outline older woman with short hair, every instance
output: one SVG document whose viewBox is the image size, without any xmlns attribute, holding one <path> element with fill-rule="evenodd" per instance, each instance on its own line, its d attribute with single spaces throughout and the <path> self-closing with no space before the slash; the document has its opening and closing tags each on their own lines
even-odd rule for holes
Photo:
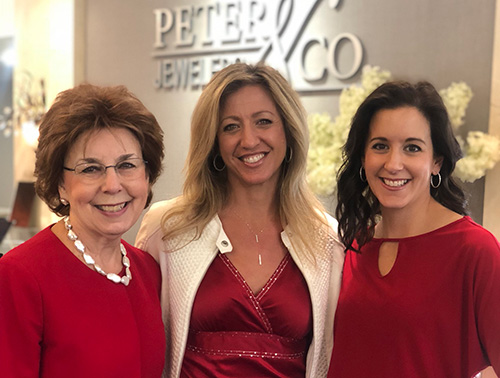
<svg viewBox="0 0 500 378">
<path fill-rule="evenodd" d="M 37 193 L 52 211 L 65 217 L 6 254 L 0 261 L 0 361 L 2 376 L 17 377 L 143 377 L 160 377 L 163 369 L 165 342 L 160 312 L 159 293 L 161 279 L 158 265 L 150 256 L 121 240 L 122 235 L 134 224 L 151 199 L 151 187 L 160 174 L 163 155 L 163 133 L 155 118 L 134 95 L 124 87 L 101 87 L 85 84 L 60 93 L 41 122 L 35 169 Z"/>
</svg>

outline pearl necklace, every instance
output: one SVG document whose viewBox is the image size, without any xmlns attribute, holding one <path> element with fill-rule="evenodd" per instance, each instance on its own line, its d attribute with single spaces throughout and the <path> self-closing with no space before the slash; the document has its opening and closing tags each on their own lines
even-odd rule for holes
<svg viewBox="0 0 500 378">
<path fill-rule="evenodd" d="M 115 283 L 121 283 L 127 286 L 132 278 L 130 270 L 130 261 L 127 255 L 126 249 L 122 243 L 120 243 L 120 251 L 122 255 L 122 263 L 125 268 L 125 274 L 121 277 L 114 273 L 107 273 L 96 263 L 92 256 L 88 255 L 85 251 L 85 247 L 83 243 L 78 239 L 78 237 L 72 229 L 68 215 L 64 219 L 64 224 L 67 231 L 67 235 L 68 239 L 72 241 L 77 250 L 81 253 L 86 264 L 94 267 L 97 272 L 104 276 L 108 279 Z"/>
</svg>

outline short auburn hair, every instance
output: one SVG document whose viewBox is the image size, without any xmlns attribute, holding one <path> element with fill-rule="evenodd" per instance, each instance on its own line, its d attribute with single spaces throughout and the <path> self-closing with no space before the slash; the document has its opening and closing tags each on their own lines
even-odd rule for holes
<svg viewBox="0 0 500 378">
<path fill-rule="evenodd" d="M 59 186 L 62 182 L 63 170 L 63 165 L 68 152 L 81 135 L 90 131 L 97 131 L 103 129 L 123 128 L 131 132 L 137 139 L 141 147 L 143 159 L 147 161 L 146 169 L 150 186 L 146 207 L 148 206 L 152 198 L 151 186 L 156 182 L 162 170 L 162 162 L 164 155 L 163 132 L 155 117 L 132 92 L 123 86 L 102 87 L 89 84 L 82 84 L 59 93 L 53 104 L 42 119 L 39 129 L 39 138 L 36 153 L 35 174 L 36 178 L 35 187 L 37 194 L 49 207 L 52 211 L 61 216 L 69 215 L 69 205 L 62 204 L 59 197 Z"/>
</svg>

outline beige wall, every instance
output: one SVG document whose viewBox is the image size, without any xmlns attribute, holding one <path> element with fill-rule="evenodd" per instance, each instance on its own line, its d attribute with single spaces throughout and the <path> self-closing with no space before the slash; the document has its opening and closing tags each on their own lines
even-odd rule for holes
<svg viewBox="0 0 500 378">
<path fill-rule="evenodd" d="M 51 104 L 57 94 L 61 91 L 74 86 L 77 75 L 82 75 L 80 67 L 75 61 L 75 0 L 15 0 L 14 6 L 15 24 L 15 39 L 17 55 L 17 64 L 14 75 L 14 84 L 23 71 L 28 71 L 36 80 L 43 79 L 45 83 L 47 107 Z M 34 147 L 27 145 L 19 134 L 14 139 L 14 182 L 33 180 L 33 170 L 35 158 Z M 35 218 L 38 227 L 43 227 L 51 223 L 54 219 L 47 207 L 37 200 L 35 211 L 39 214 Z M 16 96 L 18 88 L 14 85 L 14 99 Z"/>
<path fill-rule="evenodd" d="M 14 35 L 14 19 L 13 15 L 14 11 L 14 0 L 2 0 L 0 3 L 0 37 L 10 37 Z"/>
<path fill-rule="evenodd" d="M 488 229 L 493 232 L 497 239 L 500 239 L 500 164 L 497 164 L 495 168 L 488 173 L 486 177 L 485 192 L 484 208 L 483 225 Z M 489 133 L 500 136 L 500 0 L 497 0 L 496 11 L 494 50 L 492 77 L 492 85 L 490 111 Z"/>
</svg>

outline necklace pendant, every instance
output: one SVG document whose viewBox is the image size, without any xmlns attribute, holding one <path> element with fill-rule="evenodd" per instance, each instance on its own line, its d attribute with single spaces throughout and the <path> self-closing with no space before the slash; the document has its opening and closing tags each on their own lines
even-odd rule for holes
<svg viewBox="0 0 500 378">
<path fill-rule="evenodd" d="M 256 244 L 257 244 L 257 249 L 260 250 L 261 250 L 259 247 L 259 233 L 256 233 L 252 228 L 249 223 L 244 220 L 235 210 L 232 210 L 235 215 L 244 223 L 250 232 L 254 235 Z M 262 265 L 262 259 L 260 251 L 258 254 L 258 262 L 261 267 Z M 264 229 L 260 229 L 260 234 L 263 234 Z"/>
</svg>

